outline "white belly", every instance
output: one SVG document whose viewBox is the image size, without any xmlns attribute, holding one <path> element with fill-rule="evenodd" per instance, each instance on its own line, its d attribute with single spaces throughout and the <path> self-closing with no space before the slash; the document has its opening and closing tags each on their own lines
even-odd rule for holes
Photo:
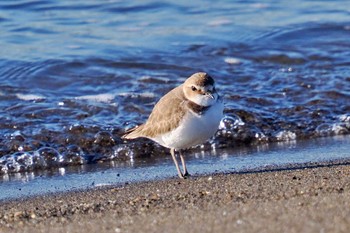
<svg viewBox="0 0 350 233">
<path fill-rule="evenodd" d="M 223 116 L 223 109 L 224 107 L 222 102 L 218 101 L 215 105 L 211 106 L 204 114 L 198 115 L 192 112 L 188 112 L 184 117 L 180 124 L 177 128 L 170 132 L 159 136 L 153 139 L 154 140 L 163 146 L 170 148 L 178 149 L 182 149 L 191 147 L 200 144 L 204 142 L 214 135 L 218 128 L 220 121 Z"/>
</svg>

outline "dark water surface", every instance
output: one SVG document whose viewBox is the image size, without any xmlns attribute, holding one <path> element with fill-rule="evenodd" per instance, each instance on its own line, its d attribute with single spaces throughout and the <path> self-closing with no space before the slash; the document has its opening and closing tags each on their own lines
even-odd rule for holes
<svg viewBox="0 0 350 233">
<path fill-rule="evenodd" d="M 88 165 L 108 161 L 120 166 L 134 162 L 151 161 L 152 167 L 169 159 L 167 150 L 147 140 L 124 142 L 119 138 L 126 129 L 143 122 L 158 99 L 193 73 L 199 71 L 209 72 L 216 79 L 219 91 L 226 101 L 225 116 L 215 137 L 209 142 L 188 153 L 191 158 L 199 152 L 217 156 L 213 151 L 226 150 L 240 146 L 268 145 L 275 142 L 292 142 L 315 138 L 350 134 L 350 1 L 286 1 L 162 1 L 67 1 L 0 1 L 0 174 L 5 175 L 18 172 L 23 177 L 34 171 L 38 172 L 60 167 Z M 210 156 L 201 159 L 210 161 Z"/>
</svg>

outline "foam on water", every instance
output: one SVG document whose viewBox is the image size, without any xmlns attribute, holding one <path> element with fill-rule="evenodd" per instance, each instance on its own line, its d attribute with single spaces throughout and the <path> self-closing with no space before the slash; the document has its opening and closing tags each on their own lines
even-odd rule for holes
<svg viewBox="0 0 350 233">
<path fill-rule="evenodd" d="M 40 95 L 30 94 L 22 94 L 18 93 L 20 94 L 16 94 L 17 98 L 21 100 L 29 101 L 36 100 L 41 100 L 46 98 Z"/>
<path fill-rule="evenodd" d="M 105 93 L 105 94 L 90 95 L 84 96 L 80 96 L 75 98 L 75 99 L 80 100 L 84 100 L 100 102 L 107 103 L 111 102 L 116 96 L 116 94 Z"/>
</svg>

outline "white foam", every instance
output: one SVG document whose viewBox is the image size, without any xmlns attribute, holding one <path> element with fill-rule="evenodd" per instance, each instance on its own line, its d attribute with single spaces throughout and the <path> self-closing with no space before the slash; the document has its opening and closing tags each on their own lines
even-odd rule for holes
<svg viewBox="0 0 350 233">
<path fill-rule="evenodd" d="M 331 126 L 331 130 L 335 135 L 339 135 L 343 134 L 348 131 L 345 125 L 337 123 L 336 123 Z"/>
<path fill-rule="evenodd" d="M 345 122 L 350 122 L 350 115 L 346 114 L 341 115 L 339 117 L 340 121 Z"/>
<path fill-rule="evenodd" d="M 237 126 L 241 126 L 245 125 L 245 124 L 241 118 L 235 115 L 236 116 L 231 116 L 225 115 L 221 120 L 219 125 L 219 129 L 230 130 Z"/>
<path fill-rule="evenodd" d="M 229 64 L 240 64 L 241 62 L 241 60 L 237 58 L 232 57 L 228 57 L 224 59 L 225 62 Z"/>
<path fill-rule="evenodd" d="M 85 100 L 97 102 L 111 102 L 116 96 L 116 94 L 104 93 L 106 94 L 89 95 L 82 96 L 76 97 L 75 98 L 75 99 L 80 100 Z"/>
<path fill-rule="evenodd" d="M 18 93 L 17 95 L 16 93 L 16 97 L 19 99 L 27 101 L 31 101 L 36 100 L 44 99 L 46 98 L 40 95 L 30 94 L 22 94 Z"/>
<path fill-rule="evenodd" d="M 135 93 L 125 92 L 123 93 L 119 93 L 118 95 L 122 97 L 126 97 L 137 98 L 141 97 L 148 98 L 153 98 L 157 96 L 155 94 L 150 92 L 140 93 Z"/>
<path fill-rule="evenodd" d="M 289 141 L 296 140 L 297 137 L 295 133 L 290 131 L 281 131 L 279 132 L 275 135 L 275 136 L 278 141 Z"/>
</svg>

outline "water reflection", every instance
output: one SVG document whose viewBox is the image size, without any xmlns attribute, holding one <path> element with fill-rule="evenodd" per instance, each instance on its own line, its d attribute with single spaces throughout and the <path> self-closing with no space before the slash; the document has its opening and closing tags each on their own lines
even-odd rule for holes
<svg viewBox="0 0 350 233">
<path fill-rule="evenodd" d="M 196 171 L 200 174 L 205 173 L 236 171 L 236 172 L 254 170 L 260 169 L 264 166 L 277 168 L 281 166 L 285 169 L 292 168 L 299 163 L 327 163 L 332 164 L 333 162 L 350 160 L 350 155 L 347 151 L 350 140 L 350 136 L 339 136 L 331 138 L 322 138 L 313 140 L 297 141 L 296 140 L 262 144 L 255 146 L 241 146 L 236 148 L 222 149 L 202 150 L 199 148 L 194 151 L 185 153 L 186 160 L 190 167 L 201 167 L 202 171 Z M 104 162 L 99 162 L 96 164 L 86 164 L 78 166 L 61 167 L 53 168 L 49 170 L 35 170 L 30 172 L 12 173 L 7 173 L 0 176 L 0 182 L 16 182 L 25 183 L 40 178 L 53 178 L 63 176 L 70 176 L 73 174 L 102 173 L 113 170 L 122 175 L 130 169 L 143 169 L 158 168 L 160 173 L 163 169 L 160 167 L 165 166 L 173 167 L 172 161 L 169 154 L 164 156 L 138 158 L 137 160 L 121 160 L 117 159 Z M 135 177 L 130 177 L 130 179 L 135 179 Z M 205 165 L 205 170 L 202 166 Z"/>
</svg>

